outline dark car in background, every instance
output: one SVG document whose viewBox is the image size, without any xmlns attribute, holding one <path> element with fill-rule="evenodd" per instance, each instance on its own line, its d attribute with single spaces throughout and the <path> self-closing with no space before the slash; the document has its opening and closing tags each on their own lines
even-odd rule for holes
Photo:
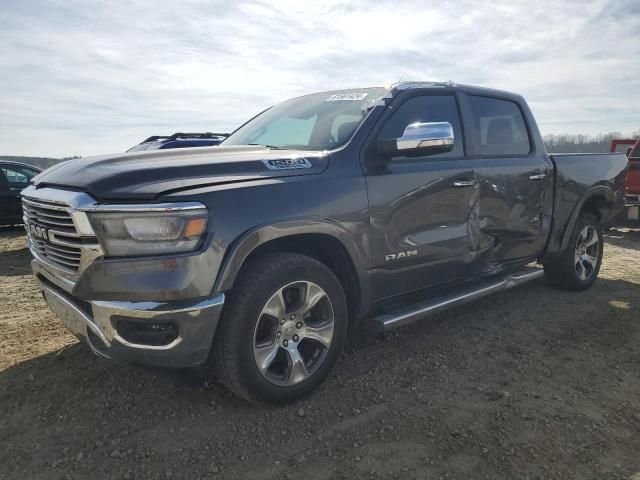
<svg viewBox="0 0 640 480">
<path fill-rule="evenodd" d="M 0 225 L 2 225 L 22 223 L 22 210 L 20 192 L 30 184 L 32 179 L 41 171 L 40 169 L 26 164 L 5 161 L 0 163 Z"/>
<path fill-rule="evenodd" d="M 212 146 L 220 144 L 229 134 L 223 133 L 215 133 L 207 132 L 205 133 L 177 133 L 167 136 L 162 135 L 149 137 L 139 144 L 127 150 L 129 152 L 168 149 L 197 147 Z"/>
</svg>

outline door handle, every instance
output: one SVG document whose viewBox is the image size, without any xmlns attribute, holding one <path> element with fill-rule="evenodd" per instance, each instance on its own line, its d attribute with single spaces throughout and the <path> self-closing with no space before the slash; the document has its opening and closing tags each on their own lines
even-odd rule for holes
<svg viewBox="0 0 640 480">
<path fill-rule="evenodd" d="M 453 188 L 461 188 L 474 187 L 478 184 L 478 180 L 457 180 L 452 183 Z"/>
<path fill-rule="evenodd" d="M 546 173 L 544 172 L 540 173 L 531 173 L 528 178 L 532 181 L 536 181 L 544 179 L 546 177 Z"/>
</svg>

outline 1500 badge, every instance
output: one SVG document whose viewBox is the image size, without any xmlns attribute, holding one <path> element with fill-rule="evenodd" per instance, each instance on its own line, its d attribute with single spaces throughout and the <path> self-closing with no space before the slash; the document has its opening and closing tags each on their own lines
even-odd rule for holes
<svg viewBox="0 0 640 480">
<path fill-rule="evenodd" d="M 311 168 L 312 166 L 311 162 L 307 159 L 303 157 L 295 157 L 293 158 L 278 159 L 268 160 L 262 160 L 263 164 L 270 170 L 293 169 L 302 169 Z"/>
</svg>

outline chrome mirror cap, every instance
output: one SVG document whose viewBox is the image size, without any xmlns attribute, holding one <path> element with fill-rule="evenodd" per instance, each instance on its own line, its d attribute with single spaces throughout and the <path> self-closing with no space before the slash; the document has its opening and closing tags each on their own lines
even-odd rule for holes
<svg viewBox="0 0 640 480">
<path fill-rule="evenodd" d="M 449 151 L 454 146 L 454 134 L 452 125 L 448 122 L 440 122 L 422 123 L 418 122 L 408 125 L 405 129 L 403 136 L 397 139 L 397 151 L 400 152 L 417 149 L 432 147 L 443 147 L 450 146 Z"/>
<path fill-rule="evenodd" d="M 445 153 L 451 151 L 454 145 L 454 133 L 452 125 L 448 122 L 418 122 L 410 124 L 406 127 L 402 137 L 394 139 L 386 139 L 381 141 L 378 146 L 379 153 L 385 156 L 404 155 L 402 156 L 419 155 L 431 155 L 439 153 Z"/>
</svg>

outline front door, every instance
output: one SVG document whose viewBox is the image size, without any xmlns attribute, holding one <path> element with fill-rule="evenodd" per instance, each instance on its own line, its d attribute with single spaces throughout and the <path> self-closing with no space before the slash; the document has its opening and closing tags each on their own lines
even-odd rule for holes
<svg viewBox="0 0 640 480">
<path fill-rule="evenodd" d="M 370 269 L 373 293 L 375 300 L 465 277 L 475 270 L 474 228 L 469 224 L 470 208 L 476 192 L 472 162 L 465 159 L 464 143 L 457 101 L 455 95 L 430 95 L 411 92 L 399 98 L 391 105 L 392 109 L 383 120 L 383 125 L 365 152 L 365 160 L 371 230 L 371 261 Z M 384 162 L 384 166 L 374 166 L 376 151 L 372 146 L 379 140 L 401 137 L 406 127 L 414 122 L 449 122 L 454 128 L 455 143 L 452 151 L 435 155 L 410 157 L 398 156 Z"/>
</svg>

